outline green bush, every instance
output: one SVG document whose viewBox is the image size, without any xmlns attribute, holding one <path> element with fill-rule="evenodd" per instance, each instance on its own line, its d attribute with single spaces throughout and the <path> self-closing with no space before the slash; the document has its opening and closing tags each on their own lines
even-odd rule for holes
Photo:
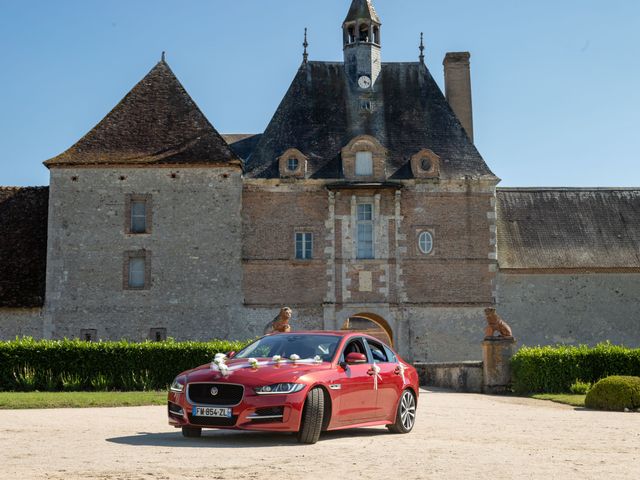
<svg viewBox="0 0 640 480">
<path fill-rule="evenodd" d="M 523 347 L 515 354 L 511 361 L 513 380 L 513 387 L 516 393 L 567 393 L 575 382 L 579 380 L 586 383 L 594 383 L 603 378 L 613 375 L 619 375 L 640 376 L 640 349 L 632 349 L 605 343 L 592 348 L 585 346 L 565 346 Z"/>
<path fill-rule="evenodd" d="M 630 376 L 611 376 L 601 380 L 594 385 L 585 398 L 585 407 L 593 409 L 616 411 L 633 410 L 640 408 L 640 377 Z"/>
<path fill-rule="evenodd" d="M 578 395 L 586 395 L 592 386 L 593 385 L 589 382 L 585 382 L 578 380 L 570 386 L 570 393 Z"/>
<path fill-rule="evenodd" d="M 49 390 L 53 389 L 76 390 L 102 389 L 117 390 L 150 390 L 166 388 L 179 372 L 210 362 L 216 353 L 234 351 L 244 348 L 250 342 L 234 342 L 217 340 L 209 342 L 155 342 L 133 343 L 124 341 L 116 342 L 87 342 L 78 340 L 36 341 L 30 337 L 8 342 L 0 342 L 0 390 Z"/>
</svg>

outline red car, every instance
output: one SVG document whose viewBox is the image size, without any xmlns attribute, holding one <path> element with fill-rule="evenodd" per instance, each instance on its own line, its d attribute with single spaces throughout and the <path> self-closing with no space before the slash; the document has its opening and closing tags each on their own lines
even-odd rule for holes
<svg viewBox="0 0 640 480">
<path fill-rule="evenodd" d="M 297 432 L 299 442 L 316 443 L 322 431 L 384 425 L 393 433 L 409 433 L 414 426 L 419 388 L 418 376 L 414 368 L 403 360 L 389 347 L 373 337 L 361 333 L 317 331 L 274 334 L 263 337 L 236 354 L 218 355 L 212 363 L 181 373 L 172 383 L 168 397 L 169 424 L 181 429 L 185 437 L 200 437 L 203 428 L 213 428 L 289 432 Z"/>
</svg>

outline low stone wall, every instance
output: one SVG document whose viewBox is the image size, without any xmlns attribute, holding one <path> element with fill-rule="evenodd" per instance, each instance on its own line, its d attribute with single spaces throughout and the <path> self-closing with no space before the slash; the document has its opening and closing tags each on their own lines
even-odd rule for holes
<svg viewBox="0 0 640 480">
<path fill-rule="evenodd" d="M 415 363 L 414 365 L 420 378 L 420 384 L 423 386 L 430 386 L 448 389 L 460 392 L 473 393 L 481 393 L 483 390 L 483 362 L 479 361 L 466 361 L 464 362 L 442 363 Z"/>
</svg>

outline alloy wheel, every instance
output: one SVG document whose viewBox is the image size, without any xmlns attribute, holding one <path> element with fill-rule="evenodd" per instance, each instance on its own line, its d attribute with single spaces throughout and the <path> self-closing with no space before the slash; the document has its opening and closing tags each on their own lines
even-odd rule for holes
<svg viewBox="0 0 640 480">
<path fill-rule="evenodd" d="M 416 406 L 415 401 L 413 394 L 409 391 L 405 391 L 402 396 L 400 412 L 400 417 L 403 425 L 406 430 L 411 430 L 415 421 L 416 410 Z"/>
</svg>

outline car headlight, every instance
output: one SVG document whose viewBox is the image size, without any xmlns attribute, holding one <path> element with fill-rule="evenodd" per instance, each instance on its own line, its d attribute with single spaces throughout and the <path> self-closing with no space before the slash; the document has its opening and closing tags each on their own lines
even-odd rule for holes
<svg viewBox="0 0 640 480">
<path fill-rule="evenodd" d="M 175 378 L 173 382 L 170 387 L 170 391 L 177 393 L 183 393 L 186 382 L 186 377 L 184 376 L 180 376 L 176 378 Z"/>
<path fill-rule="evenodd" d="M 257 387 L 254 389 L 257 395 L 262 395 L 289 394 L 301 391 L 305 386 L 304 384 L 288 383 L 279 383 L 275 384 Z"/>
</svg>

